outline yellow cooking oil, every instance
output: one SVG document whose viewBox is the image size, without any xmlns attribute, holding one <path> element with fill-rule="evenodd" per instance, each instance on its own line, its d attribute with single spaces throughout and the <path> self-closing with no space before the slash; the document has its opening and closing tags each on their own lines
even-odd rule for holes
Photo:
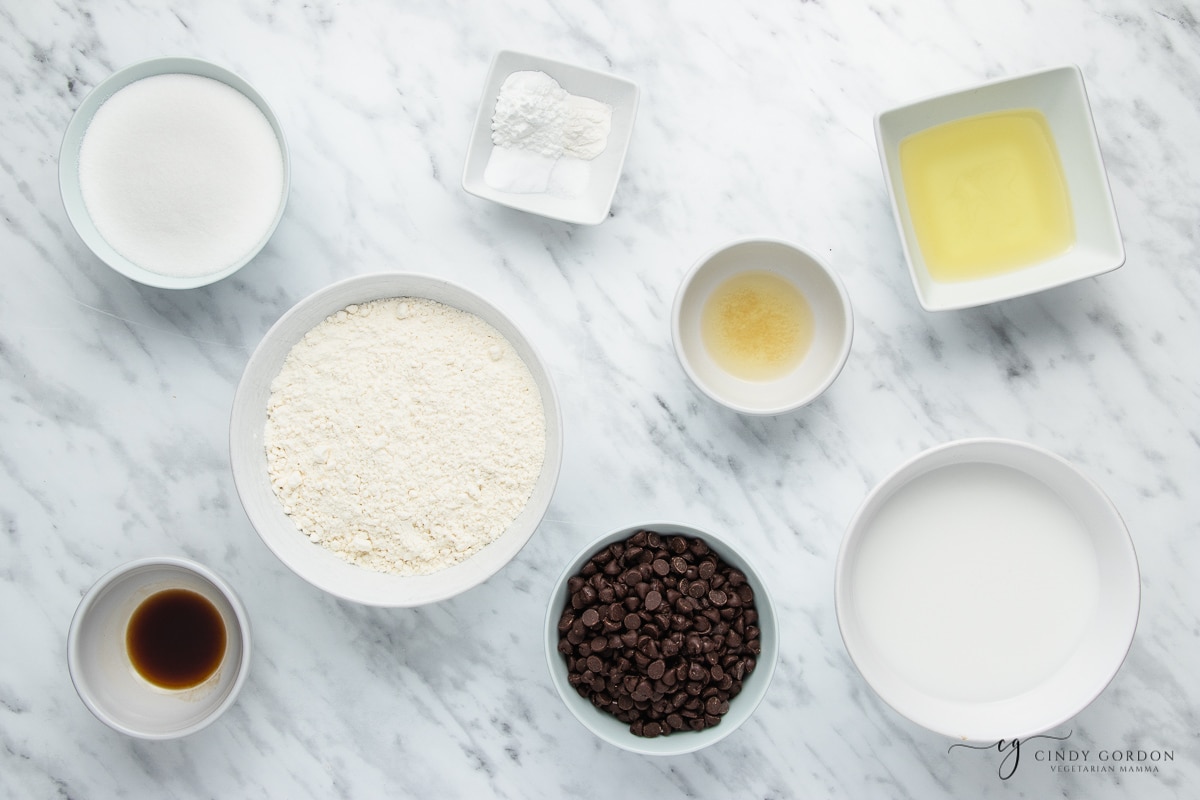
<svg viewBox="0 0 1200 800">
<path fill-rule="evenodd" d="M 1029 266 L 1067 251 L 1076 239 L 1071 203 L 1054 137 L 1044 115 L 1035 109 L 1018 109 L 979 115 L 939 125 L 904 138 L 899 147 L 902 180 L 913 228 L 928 271 L 933 280 L 948 282 L 976 279 Z"/>
<path fill-rule="evenodd" d="M 786 278 L 766 270 L 750 270 L 733 275 L 717 285 L 705 302 L 701 312 L 701 337 L 704 347 L 718 366 L 735 377 L 753 381 L 767 381 L 783 377 L 799 364 L 811 346 L 815 326 L 811 306 L 801 291 Z"/>
</svg>

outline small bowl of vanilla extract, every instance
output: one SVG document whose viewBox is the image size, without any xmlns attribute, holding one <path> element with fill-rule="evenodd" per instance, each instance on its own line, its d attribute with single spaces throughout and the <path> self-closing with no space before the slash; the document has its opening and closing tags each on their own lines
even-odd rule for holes
<svg viewBox="0 0 1200 800">
<path fill-rule="evenodd" d="M 116 568 L 97 581 L 85 595 L 71 623 L 68 639 L 68 662 L 72 680 L 82 701 L 97 718 L 117 731 L 142 739 L 171 739 L 191 734 L 209 725 L 233 704 L 248 673 L 250 642 L 248 617 L 239 599 L 228 584 L 208 568 L 189 560 L 171 557 L 144 558 Z"/>
<path fill-rule="evenodd" d="M 683 370 L 701 391 L 714 400 L 744 415 L 776 415 L 793 411 L 815 400 L 833 383 L 848 358 L 853 336 L 853 317 L 848 293 L 836 272 L 814 254 L 794 243 L 770 238 L 745 238 L 717 248 L 700 258 L 683 279 L 675 299 L 672 316 L 672 339 Z"/>
</svg>

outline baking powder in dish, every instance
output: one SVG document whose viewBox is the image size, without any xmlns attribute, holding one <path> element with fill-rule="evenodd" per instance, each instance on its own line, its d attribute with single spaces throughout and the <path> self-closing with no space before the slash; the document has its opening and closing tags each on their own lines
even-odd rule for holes
<svg viewBox="0 0 1200 800">
<path fill-rule="evenodd" d="M 492 141 L 494 146 L 485 169 L 484 180 L 492 188 L 514 193 L 545 193 L 561 197 L 573 197 L 583 193 L 590 180 L 590 161 L 605 151 L 611 127 L 612 107 L 600 101 L 568 93 L 555 79 L 543 72 L 526 70 L 510 73 L 502 83 L 492 120 Z"/>
<path fill-rule="evenodd" d="M 525 363 L 502 335 L 476 315 L 427 299 L 393 298 L 352 305 L 326 318 L 292 348 L 271 387 L 264 438 L 271 484 L 283 507 L 302 533 L 350 562 L 381 572 L 405 575 L 429 574 L 459 563 L 499 537 L 524 508 L 539 477 L 545 453 L 545 422 L 540 393 Z"/>
</svg>

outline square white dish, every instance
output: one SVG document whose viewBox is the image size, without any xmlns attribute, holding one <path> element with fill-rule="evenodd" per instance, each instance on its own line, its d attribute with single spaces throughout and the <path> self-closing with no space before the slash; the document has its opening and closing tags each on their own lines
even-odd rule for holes
<svg viewBox="0 0 1200 800">
<path fill-rule="evenodd" d="M 929 311 L 960 309 L 1015 298 L 1114 270 L 1125 262 L 1125 252 L 1081 72 L 1072 65 L 1001 79 L 887 110 L 875 116 L 876 140 L 885 181 L 911 279 L 922 307 Z M 984 114 L 1017 109 L 1033 109 L 1045 116 L 1058 150 L 1073 216 L 1076 240 L 1065 253 L 1014 270 L 982 278 L 951 282 L 937 281 L 930 276 L 918 244 L 908 206 L 900 165 L 900 143 L 908 136 L 948 122 Z"/>
<path fill-rule="evenodd" d="M 464 191 L 511 208 L 571 223 L 593 225 L 601 223 L 608 215 L 630 141 L 639 98 L 639 89 L 633 82 L 605 73 L 524 53 L 506 50 L 498 52 L 492 61 L 482 94 L 467 151 L 462 181 Z M 492 120 L 502 84 L 509 75 L 519 71 L 541 71 L 553 78 L 569 93 L 605 103 L 612 107 L 611 127 L 604 151 L 588 162 L 590 176 L 586 187 L 575 196 L 560 196 L 549 193 L 522 193 L 503 191 L 492 186 L 485 180 L 485 172 L 494 146 L 492 140 Z"/>
</svg>

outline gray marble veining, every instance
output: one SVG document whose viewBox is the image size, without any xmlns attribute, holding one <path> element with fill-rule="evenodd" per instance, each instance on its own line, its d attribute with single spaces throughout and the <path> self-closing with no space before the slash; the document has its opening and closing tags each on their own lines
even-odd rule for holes
<svg viewBox="0 0 1200 800">
<path fill-rule="evenodd" d="M 1193 1 L 1069 0 L 1047 4 L 920 2 L 645 3 L 524 0 L 490 3 L 33 2 L 0 0 L 0 225 L 4 283 L 0 299 L 0 795 L 16 797 L 1035 797 L 1182 797 L 1200 783 L 1200 668 L 1199 507 L 1191 487 L 1200 471 L 1200 323 L 1200 150 L 1200 10 Z M 509 312 L 540 346 L 560 387 L 566 434 L 561 480 L 543 526 L 511 565 L 477 589 L 436 606 L 407 610 L 367 609 L 333 599 L 295 578 L 262 545 L 246 520 L 229 475 L 227 433 L 233 391 L 258 337 L 296 300 L 341 277 L 381 270 L 423 271 L 469 285 Z M 1092 705 L 1053 732 L 1069 742 L 1026 742 L 1012 778 L 998 777 L 1005 753 L 962 750 L 891 712 L 856 673 L 841 643 L 833 608 L 833 568 L 843 530 L 867 491 L 894 467 L 927 447 L 969 435 L 1029 440 L 1071 459 L 1108 493 L 1127 521 L 1142 564 L 1140 627 L 1123 670 Z M 983 80 L 1064 63 L 1082 68 L 1129 258 L 1122 270 L 1033 296 L 964 312 L 924 313 L 909 282 L 879 169 L 871 117 L 886 107 Z M 782 616 L 781 662 L 766 700 L 745 727 L 709 750 L 668 760 L 637 757 L 599 742 L 570 716 L 550 685 L 540 636 L 548 592 L 562 565 L 587 541 L 623 525 L 659 518 L 716 526 L 741 539 L 765 572 Z M 292 194 L 283 222 L 263 253 L 235 276 L 205 288 L 176 293 L 132 284 L 91 256 L 69 225 L 57 193 L 58 146 L 71 115 L 89 90 L 115 69 L 148 57 L 180 54 L 215 60 L 254 83 L 279 115 L 293 155 Z M 191 556 L 221 573 L 243 597 L 254 626 L 252 676 L 233 710 L 206 731 L 168 744 L 133 741 L 104 728 L 79 702 L 66 671 L 66 631 L 81 594 L 107 569 L 134 558 L 159 553 Z M 743 418 L 715 405 L 688 382 L 671 349 L 668 318 L 677 283 L 695 259 L 722 242 L 753 233 L 793 239 L 824 255 L 845 280 L 857 315 L 854 347 L 842 376 L 816 404 L 779 418 Z M 635 134 L 609 220 L 594 228 L 567 226 L 493 205 L 463 193 L 458 180 L 488 61 L 500 48 L 526 50 L 629 77 L 643 90 Z M 1151 774 L 1058 772 L 1044 759 L 1055 748 L 1171 751 Z"/>
</svg>

